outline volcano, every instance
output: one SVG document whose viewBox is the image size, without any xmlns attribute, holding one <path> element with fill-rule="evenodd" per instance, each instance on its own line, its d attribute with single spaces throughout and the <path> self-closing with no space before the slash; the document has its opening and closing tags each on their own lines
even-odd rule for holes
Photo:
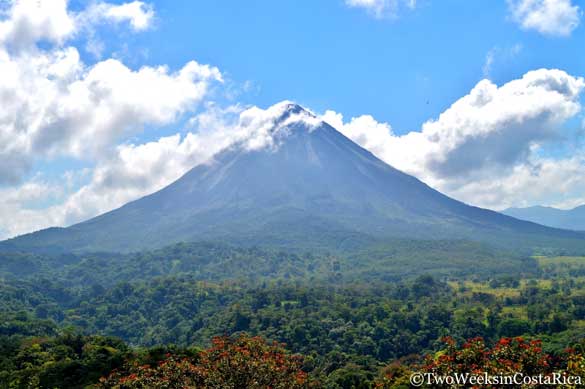
<svg viewBox="0 0 585 389">
<path fill-rule="evenodd" d="M 285 102 L 266 110 L 273 113 L 261 142 L 248 139 L 236 142 L 205 163 L 195 167 L 176 181 L 161 190 L 132 202 L 112 211 L 67 228 L 52 228 L 21 236 L 1 243 L 0 248 L 15 250 L 92 251 L 115 251 L 124 252 L 155 248 L 181 241 L 219 240 L 244 244 L 262 244 L 295 248 L 312 247 L 335 248 L 356 246 L 389 238 L 428 239 L 462 239 L 479 241 L 501 246 L 537 249 L 556 248 L 580 250 L 585 247 L 585 234 L 546 227 L 459 202 L 431 188 L 416 178 L 391 167 L 297 104 Z"/>
</svg>

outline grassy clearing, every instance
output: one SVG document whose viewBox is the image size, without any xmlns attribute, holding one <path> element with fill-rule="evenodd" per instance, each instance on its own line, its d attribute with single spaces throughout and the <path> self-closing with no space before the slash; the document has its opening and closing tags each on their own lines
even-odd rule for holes
<svg viewBox="0 0 585 389">
<path fill-rule="evenodd" d="M 528 320 L 527 306 L 506 306 L 502 308 L 502 314 L 511 318 L 515 318 L 519 319 Z"/>
</svg>

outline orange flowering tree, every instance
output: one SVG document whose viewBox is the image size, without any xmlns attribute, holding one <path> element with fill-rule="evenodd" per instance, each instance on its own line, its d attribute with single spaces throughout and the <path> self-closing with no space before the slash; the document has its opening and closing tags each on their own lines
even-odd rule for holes
<svg viewBox="0 0 585 389">
<path fill-rule="evenodd" d="M 564 354 L 556 357 L 549 355 L 543 351 L 540 340 L 527 340 L 521 337 L 509 338 L 503 338 L 490 348 L 481 337 L 471 339 L 459 346 L 454 339 L 447 337 L 443 339 L 446 348 L 434 354 L 426 356 L 422 363 L 405 364 L 393 363 L 385 368 L 376 383 L 377 388 L 390 388 L 409 387 L 411 374 L 417 374 L 427 377 L 429 373 L 438 377 L 472 375 L 479 376 L 486 375 L 492 377 L 496 376 L 507 377 L 513 376 L 517 373 L 521 373 L 523 377 L 532 377 L 539 376 L 551 378 L 555 375 L 582 377 L 585 383 L 585 359 L 582 353 L 577 352 L 573 349 L 567 349 Z M 548 385 L 532 385 L 529 387 L 555 387 Z M 483 386 L 484 387 L 511 387 L 502 385 Z M 436 387 L 449 387 L 449 385 L 436 385 Z"/>
<path fill-rule="evenodd" d="M 153 366 L 149 365 L 130 364 L 124 371 L 115 372 L 106 378 L 102 378 L 98 387 L 127 389 L 134 388 L 252 388 L 292 389 L 309 387 L 308 375 L 301 369 L 302 362 L 301 358 L 287 353 L 281 344 L 267 342 L 261 338 L 243 335 L 237 338 L 221 337 L 214 338 L 212 347 L 203 351 L 196 357 L 187 357 L 179 358 L 169 354 L 166 359 Z"/>
<path fill-rule="evenodd" d="M 487 373 L 493 375 L 505 375 L 521 372 L 527 375 L 538 374 L 545 374 L 551 372 L 551 357 L 543 352 L 540 340 L 528 341 L 521 337 L 500 339 L 493 347 L 489 348 L 481 337 L 471 339 L 464 343 L 461 347 L 457 347 L 456 342 L 448 337 L 443 339 L 447 346 L 438 356 L 428 356 L 422 367 L 423 371 L 446 375 L 454 373 L 469 373 L 478 374 Z"/>
<path fill-rule="evenodd" d="M 178 358 L 169 354 L 166 359 L 153 366 L 148 364 L 142 365 L 135 362 L 128 365 L 124 371 L 116 371 L 106 378 L 102 378 L 97 386 L 99 388 L 166 388 L 170 389 L 187 388 L 198 388 L 204 386 L 204 370 L 195 364 L 187 358 Z"/>
</svg>

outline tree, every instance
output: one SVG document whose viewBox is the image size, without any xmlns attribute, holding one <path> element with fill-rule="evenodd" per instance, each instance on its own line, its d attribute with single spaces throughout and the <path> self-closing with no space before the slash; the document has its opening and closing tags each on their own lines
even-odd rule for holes
<svg viewBox="0 0 585 389">
<path fill-rule="evenodd" d="M 212 340 L 213 346 L 194 357 L 178 357 L 168 354 L 166 359 L 159 362 L 155 365 L 133 363 L 121 371 L 115 372 L 108 377 L 100 380 L 99 388 L 183 388 L 187 387 L 227 389 L 252 388 L 294 389 L 309 387 L 308 375 L 301 368 L 303 359 L 288 354 L 280 343 L 268 343 L 261 338 L 242 335 L 236 338 L 217 337 Z"/>
<path fill-rule="evenodd" d="M 434 376 L 443 377 L 468 374 L 478 376 L 506 376 L 511 377 L 518 373 L 522 373 L 524 377 L 533 377 L 539 375 L 545 377 L 556 373 L 577 376 L 585 372 L 583 356 L 570 350 L 561 358 L 554 358 L 543 351 L 540 341 L 534 340 L 528 341 L 521 337 L 511 338 L 502 338 L 492 347 L 487 346 L 483 339 L 479 337 L 468 340 L 459 346 L 453 338 L 447 337 L 443 339 L 446 346 L 443 350 L 431 355 L 427 355 L 423 362 L 401 365 L 395 363 L 382 370 L 382 374 L 375 383 L 378 388 L 392 388 L 405 387 L 408 378 L 412 371 L 423 374 L 431 372 Z M 450 387 L 447 385 L 431 385 L 431 387 Z M 535 385 L 530 387 L 551 387 L 546 385 L 541 386 Z M 454 383 L 453 387 L 460 387 Z"/>
</svg>

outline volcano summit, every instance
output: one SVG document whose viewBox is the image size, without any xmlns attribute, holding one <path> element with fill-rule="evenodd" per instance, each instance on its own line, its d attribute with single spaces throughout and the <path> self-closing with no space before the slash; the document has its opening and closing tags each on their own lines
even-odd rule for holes
<svg viewBox="0 0 585 389">
<path fill-rule="evenodd" d="M 585 247 L 584 234 L 550 228 L 465 204 L 440 193 L 417 179 L 388 165 L 297 104 L 284 102 L 267 109 L 264 125 L 220 152 L 205 163 L 197 166 L 163 189 L 104 214 L 67 228 L 52 228 L 14 238 L 0 244 L 6 249 L 62 251 L 130 251 L 155 248 L 181 241 L 216 240 L 287 247 L 318 247 L 333 248 L 389 238 L 442 239 L 467 239 L 511 247 L 549 248 L 562 247 L 566 249 Z"/>
</svg>

